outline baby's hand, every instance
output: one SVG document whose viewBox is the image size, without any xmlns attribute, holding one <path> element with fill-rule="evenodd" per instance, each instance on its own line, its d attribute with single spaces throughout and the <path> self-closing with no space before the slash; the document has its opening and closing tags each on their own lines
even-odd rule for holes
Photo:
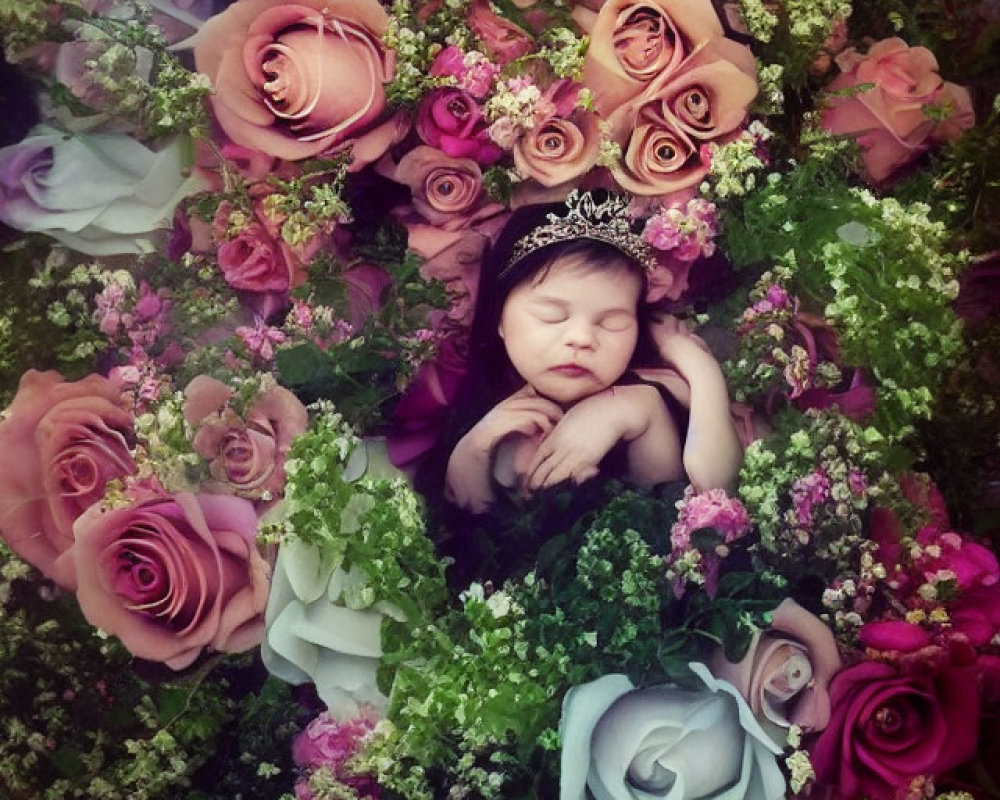
<svg viewBox="0 0 1000 800">
<path fill-rule="evenodd" d="M 445 494 L 452 503 L 477 513 L 486 511 L 494 499 L 491 483 L 491 455 L 499 443 L 507 437 L 518 435 L 526 437 L 548 433 L 562 416 L 562 411 L 556 403 L 538 396 L 530 386 L 526 386 L 497 405 L 460 440 L 449 458 L 445 481 Z"/>
<path fill-rule="evenodd" d="M 562 409 L 554 402 L 538 395 L 529 384 L 494 406 L 473 428 L 470 432 L 480 447 L 489 450 L 506 437 L 515 434 L 526 436 L 549 433 L 563 415 Z"/>
<path fill-rule="evenodd" d="M 678 369 L 685 378 L 689 378 L 688 372 L 710 366 L 718 370 L 718 363 L 706 343 L 689 329 L 686 323 L 669 314 L 650 321 L 649 330 L 661 356 L 664 360 Z"/>
<path fill-rule="evenodd" d="M 649 402 L 658 401 L 658 394 L 653 387 L 637 385 L 613 387 L 581 400 L 567 412 L 540 444 L 526 471 L 528 478 L 527 488 L 532 492 L 570 479 L 579 484 L 598 474 L 600 461 L 620 439 L 630 440 L 641 434 L 649 424 Z"/>
</svg>

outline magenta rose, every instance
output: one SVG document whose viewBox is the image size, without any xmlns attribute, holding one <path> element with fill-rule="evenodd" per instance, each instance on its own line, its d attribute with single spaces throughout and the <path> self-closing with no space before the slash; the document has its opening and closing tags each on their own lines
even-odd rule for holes
<svg viewBox="0 0 1000 800">
<path fill-rule="evenodd" d="M 418 134 L 425 143 L 454 158 L 469 158 L 481 164 L 492 164 L 503 156 L 503 150 L 490 139 L 486 120 L 476 100 L 468 93 L 456 88 L 440 88 L 432 91 L 425 97 L 419 109 L 416 127 Z"/>
<path fill-rule="evenodd" d="M 839 797 L 869 797 L 875 800 L 892 800 L 916 778 L 923 776 L 938 776 L 970 759 L 976 751 L 980 702 L 975 655 L 968 647 L 954 647 L 949 650 L 931 647 L 894 662 L 862 661 L 838 673 L 830 684 L 831 720 L 809 751 L 818 784 L 832 788 Z"/>
<path fill-rule="evenodd" d="M 195 430 L 193 442 L 195 451 L 208 461 L 214 489 L 267 503 L 282 494 L 285 481 L 284 460 L 293 439 L 305 431 L 308 423 L 308 412 L 294 394 L 281 386 L 273 386 L 257 396 L 242 419 L 229 404 L 233 393 L 224 383 L 205 375 L 200 375 L 193 379 L 185 389 L 185 417 Z"/>
<path fill-rule="evenodd" d="M 395 57 L 381 41 L 390 19 L 377 0 L 339 0 L 335 5 L 323 0 L 298 0 L 292 4 L 274 0 L 239 0 L 204 24 L 193 40 L 196 67 L 214 81 L 212 105 L 222 130 L 237 144 L 285 159 L 299 160 L 325 153 L 350 143 L 358 166 L 377 160 L 399 133 L 397 121 L 381 122 L 386 105 L 385 86 L 394 75 Z"/>
<path fill-rule="evenodd" d="M 325 765 L 336 768 L 342 767 L 360 748 L 365 741 L 370 738 L 378 719 L 377 713 L 370 707 L 362 706 L 359 716 L 346 720 L 338 720 L 326 711 L 313 719 L 294 741 L 292 753 L 296 763 L 303 767 L 317 767 Z"/>
<path fill-rule="evenodd" d="M 851 47 L 835 58 L 841 72 L 828 87 L 834 93 L 858 86 L 858 91 L 845 96 L 832 97 L 822 120 L 824 127 L 832 133 L 854 137 L 864 150 L 864 166 L 869 178 L 880 184 L 928 149 L 934 142 L 957 139 L 965 129 L 974 125 L 974 114 L 968 90 L 955 84 L 944 82 L 938 73 L 938 65 L 933 53 L 922 47 L 910 47 L 900 38 L 890 38 L 874 43 L 864 56 Z M 940 121 L 926 112 L 933 107 L 945 115 Z"/>
<path fill-rule="evenodd" d="M 226 652 L 241 652 L 259 644 L 264 634 L 264 614 L 269 590 L 268 567 L 256 548 L 257 516 L 251 503 L 233 496 L 180 494 L 155 498 L 106 512 L 93 506 L 75 524 L 76 541 L 70 553 L 76 564 L 79 582 L 77 597 L 88 622 L 117 637 L 136 657 L 163 662 L 176 671 L 190 665 L 205 648 Z"/>
<path fill-rule="evenodd" d="M 129 449 L 133 434 L 131 414 L 121 405 L 121 384 L 94 374 L 77 382 L 67 382 L 57 373 L 30 370 L 22 378 L 6 419 L 0 425 L 0 535 L 14 552 L 63 587 L 73 589 L 76 585 L 73 562 L 63 555 L 73 545 L 73 523 L 89 507 L 102 498 L 108 482 L 133 474 L 137 470 Z"/>
</svg>

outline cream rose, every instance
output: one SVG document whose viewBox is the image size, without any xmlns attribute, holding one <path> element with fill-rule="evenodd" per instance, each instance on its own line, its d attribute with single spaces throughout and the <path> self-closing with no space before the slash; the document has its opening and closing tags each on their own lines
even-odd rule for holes
<svg viewBox="0 0 1000 800">
<path fill-rule="evenodd" d="M 215 85 L 212 103 L 217 119 L 227 135 L 237 144 L 285 159 L 297 160 L 321 154 L 364 135 L 366 142 L 356 141 L 352 154 L 366 164 L 381 155 L 400 131 L 394 120 L 375 128 L 386 106 L 384 84 L 391 80 L 395 66 L 394 53 L 385 49 L 380 38 L 388 26 L 388 16 L 376 0 L 339 0 L 334 5 L 324 0 L 300 0 L 292 4 L 273 0 L 240 0 L 209 20 L 192 39 L 197 70 L 209 76 Z"/>
<path fill-rule="evenodd" d="M 624 102 L 640 93 L 656 77 L 672 75 L 686 58 L 707 42 L 724 35 L 724 31 L 710 0 L 609 0 L 600 10 L 590 32 L 591 41 L 584 64 L 583 83 L 594 92 L 595 108 L 603 117 Z"/>
<path fill-rule="evenodd" d="M 836 643 L 828 626 L 793 600 L 787 598 L 773 611 L 771 627 L 755 636 L 747 655 L 737 664 L 728 662 L 720 651 L 710 664 L 714 676 L 732 683 L 747 700 L 758 719 L 768 728 L 781 729 L 794 724 L 806 731 L 819 731 L 826 727 L 830 716 L 830 700 L 827 689 L 830 681 L 842 666 Z"/>
<path fill-rule="evenodd" d="M 610 675 L 571 689 L 564 699 L 560 731 L 562 740 L 560 800 L 583 800 L 591 796 L 613 800 L 649 800 L 674 798 L 779 800 L 784 797 L 785 781 L 774 757 L 782 751 L 758 725 L 742 697 L 731 685 L 714 679 L 702 664 L 691 664 L 692 669 L 706 685 L 707 691 L 687 691 L 670 685 L 636 689 L 626 675 Z"/>
</svg>

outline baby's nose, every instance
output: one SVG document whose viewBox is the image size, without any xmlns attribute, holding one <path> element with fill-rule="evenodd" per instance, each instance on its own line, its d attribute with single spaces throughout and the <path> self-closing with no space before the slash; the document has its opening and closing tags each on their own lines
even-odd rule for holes
<svg viewBox="0 0 1000 800">
<path fill-rule="evenodd" d="M 593 327 L 588 323 L 582 321 L 580 322 L 571 322 L 567 327 L 564 341 L 569 347 L 576 348 L 592 348 L 595 344 L 595 333 Z"/>
</svg>

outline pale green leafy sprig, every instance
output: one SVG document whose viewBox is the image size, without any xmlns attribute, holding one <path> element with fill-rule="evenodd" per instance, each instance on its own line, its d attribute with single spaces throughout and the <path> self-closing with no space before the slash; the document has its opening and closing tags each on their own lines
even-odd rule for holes
<svg viewBox="0 0 1000 800">
<path fill-rule="evenodd" d="M 845 20 L 851 15 L 851 3 L 844 0 L 782 0 L 783 11 L 787 14 L 790 37 L 803 49 L 815 51 L 831 34 L 833 26 L 839 20 Z"/>
<path fill-rule="evenodd" d="M 769 42 L 779 22 L 779 17 L 770 10 L 764 0 L 740 0 L 740 9 L 744 23 L 750 35 L 762 42 Z"/>
<path fill-rule="evenodd" d="M 192 448 L 193 431 L 184 416 L 184 394 L 179 392 L 165 393 L 155 407 L 135 417 L 134 422 L 135 431 L 141 443 L 135 453 L 140 479 L 154 477 L 169 491 L 196 491 L 207 474 L 202 458 Z"/>
<path fill-rule="evenodd" d="M 446 770 L 450 786 L 464 787 L 469 793 L 457 797 L 504 798 L 510 779 L 524 779 L 527 765 L 511 756 L 514 752 L 529 753 L 536 737 L 557 723 L 558 704 L 553 702 L 565 678 L 567 663 L 559 653 L 538 645 L 529 632 L 529 622 L 522 607 L 505 590 L 488 596 L 482 586 L 474 585 L 462 595 L 462 607 L 406 633 L 406 638 L 384 642 L 387 657 L 396 667 L 388 714 L 394 725 L 389 750 L 396 758 L 382 765 L 378 777 L 381 785 L 404 794 L 417 769 L 421 775 L 433 767 Z M 421 797 L 431 788 L 425 783 Z"/>
<path fill-rule="evenodd" d="M 700 187 L 701 193 L 716 200 L 722 200 L 732 197 L 741 197 L 752 191 L 758 185 L 758 172 L 766 166 L 760 150 L 762 143 L 771 138 L 772 132 L 759 121 L 754 121 L 737 138 L 723 145 L 709 144 L 711 159 L 708 178 Z"/>
<path fill-rule="evenodd" d="M 589 36 L 578 36 L 573 30 L 563 27 L 558 27 L 546 31 L 541 38 L 542 46 L 537 55 L 548 62 L 556 76 L 560 78 L 569 78 L 578 80 L 582 74 L 584 61 L 589 45 Z"/>
<path fill-rule="evenodd" d="M 810 409 L 804 414 L 790 413 L 779 421 L 779 431 L 767 440 L 757 440 L 748 447 L 740 475 L 739 495 L 758 528 L 759 542 L 754 549 L 765 563 L 793 570 L 805 565 L 830 577 L 836 574 L 858 574 L 861 555 L 874 545 L 865 537 L 863 514 L 872 500 L 894 492 L 895 484 L 885 467 L 889 460 L 889 442 L 878 430 L 854 422 L 835 411 Z M 827 488 L 806 504 L 804 519 L 796 488 L 815 477 Z"/>
<path fill-rule="evenodd" d="M 281 518 L 264 532 L 294 538 L 316 546 L 325 565 L 343 569 L 351 578 L 344 600 L 352 608 L 381 607 L 414 626 L 429 618 L 445 596 L 443 569 L 425 532 L 420 500 L 402 479 L 386 479 L 364 476 L 350 483 L 344 477 L 350 456 L 362 446 L 338 413 L 325 410 L 315 419 L 309 431 L 294 440 L 286 464 L 285 506 Z"/>
<path fill-rule="evenodd" d="M 783 86 L 783 81 L 785 69 L 783 65 L 775 63 L 769 64 L 762 63 L 758 58 L 757 63 L 758 94 L 753 109 L 756 113 L 767 115 L 778 115 L 783 113 L 785 98 Z"/>
</svg>

